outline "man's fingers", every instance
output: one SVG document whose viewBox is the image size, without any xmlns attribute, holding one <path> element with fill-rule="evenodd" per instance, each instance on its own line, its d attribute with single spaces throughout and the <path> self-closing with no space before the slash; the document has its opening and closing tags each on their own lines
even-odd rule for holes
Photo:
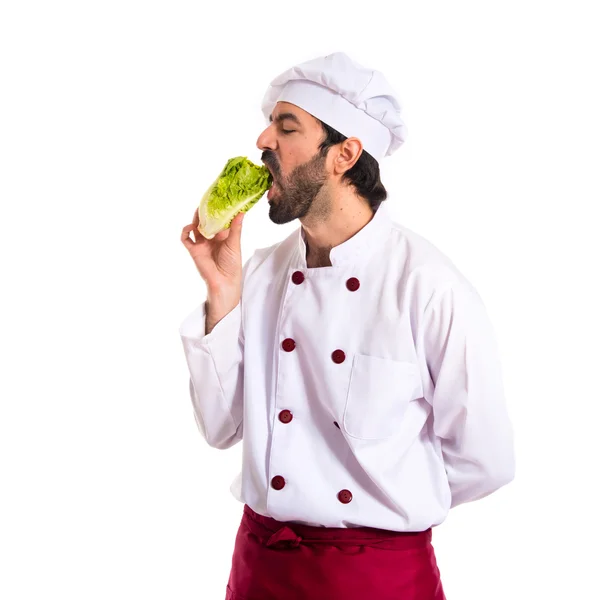
<svg viewBox="0 0 600 600">
<path fill-rule="evenodd" d="M 223 241 L 228 238 L 230 233 L 230 228 L 222 230 L 215 235 L 214 239 L 220 242 Z"/>
<path fill-rule="evenodd" d="M 196 229 L 195 225 L 193 223 L 184 227 L 181 234 L 181 241 L 188 249 L 194 247 L 198 242 L 199 238 L 201 235 Z M 194 236 L 193 240 L 190 236 L 190 232 L 194 231 Z"/>
</svg>

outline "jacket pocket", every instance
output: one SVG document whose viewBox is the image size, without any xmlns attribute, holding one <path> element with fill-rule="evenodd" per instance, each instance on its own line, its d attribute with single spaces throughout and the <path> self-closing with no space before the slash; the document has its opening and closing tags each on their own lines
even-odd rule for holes
<svg viewBox="0 0 600 600">
<path fill-rule="evenodd" d="M 398 432 L 408 406 L 411 401 L 422 397 L 422 385 L 418 367 L 410 362 L 359 354 L 354 354 L 343 420 L 345 430 L 351 437 L 376 440 L 390 437 Z"/>
</svg>

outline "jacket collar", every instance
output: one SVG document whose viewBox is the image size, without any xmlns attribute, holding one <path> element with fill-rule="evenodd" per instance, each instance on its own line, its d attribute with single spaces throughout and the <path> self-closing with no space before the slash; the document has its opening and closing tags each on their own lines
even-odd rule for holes
<svg viewBox="0 0 600 600">
<path fill-rule="evenodd" d="M 347 266 L 362 263 L 378 248 L 385 242 L 392 227 L 392 221 L 384 201 L 368 223 L 349 239 L 330 250 L 330 261 L 333 267 Z M 303 227 L 301 225 L 297 232 L 297 244 L 298 254 L 296 263 L 299 268 L 307 268 L 306 257 L 307 249 Z"/>
</svg>

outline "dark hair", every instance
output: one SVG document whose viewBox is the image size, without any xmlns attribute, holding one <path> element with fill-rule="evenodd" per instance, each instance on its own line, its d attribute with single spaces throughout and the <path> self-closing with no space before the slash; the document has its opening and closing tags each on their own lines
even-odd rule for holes
<svg viewBox="0 0 600 600">
<path fill-rule="evenodd" d="M 374 212 L 387 197 L 387 192 L 380 179 L 380 171 L 378 162 L 368 153 L 364 149 L 360 157 L 353 167 L 344 173 L 341 181 L 345 181 L 354 186 L 358 193 L 368 201 Z M 348 138 L 325 123 L 320 121 L 324 132 L 325 138 L 319 147 L 320 156 L 326 156 L 330 147 L 344 141 Z"/>
</svg>

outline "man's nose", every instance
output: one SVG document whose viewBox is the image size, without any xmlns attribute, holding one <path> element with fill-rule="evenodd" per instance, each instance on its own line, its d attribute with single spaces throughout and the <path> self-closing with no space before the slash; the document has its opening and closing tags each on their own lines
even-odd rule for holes
<svg viewBox="0 0 600 600">
<path fill-rule="evenodd" d="M 273 131 L 271 126 L 269 126 L 260 134 L 257 140 L 256 144 L 259 149 L 263 151 L 268 150 L 275 150 L 276 146 L 275 140 L 275 136 L 273 135 Z"/>
</svg>

